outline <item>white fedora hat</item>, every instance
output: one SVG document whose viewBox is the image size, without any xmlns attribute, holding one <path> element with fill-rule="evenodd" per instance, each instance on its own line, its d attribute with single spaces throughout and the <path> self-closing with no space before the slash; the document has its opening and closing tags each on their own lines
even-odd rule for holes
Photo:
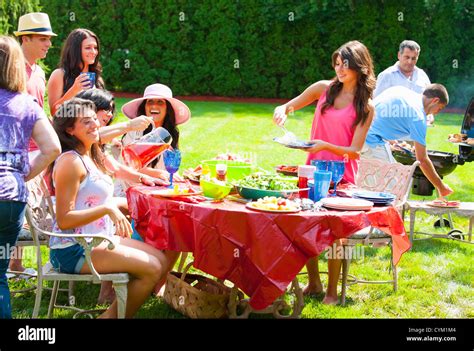
<svg viewBox="0 0 474 351">
<path fill-rule="evenodd" d="M 13 33 L 17 36 L 20 36 L 30 34 L 34 34 L 52 36 L 58 36 L 54 33 L 53 33 L 48 15 L 45 13 L 36 12 L 38 13 L 29 13 L 24 15 L 20 17 L 18 25 L 18 30 Z"/>
<path fill-rule="evenodd" d="M 167 86 L 162 84 L 151 84 L 145 89 L 144 96 L 140 98 L 135 99 L 123 105 L 122 111 L 128 118 L 132 119 L 137 117 L 139 107 L 144 100 L 151 99 L 163 99 L 168 101 L 174 109 L 175 115 L 176 125 L 184 123 L 190 119 L 191 113 L 188 107 L 184 103 L 179 100 L 172 97 L 172 93 L 171 89 Z"/>
</svg>

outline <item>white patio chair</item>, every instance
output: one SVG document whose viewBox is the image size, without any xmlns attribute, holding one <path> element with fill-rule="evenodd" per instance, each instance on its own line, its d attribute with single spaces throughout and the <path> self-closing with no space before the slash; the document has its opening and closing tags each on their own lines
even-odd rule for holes
<svg viewBox="0 0 474 351">
<path fill-rule="evenodd" d="M 109 242 L 108 249 L 114 249 L 114 245 L 110 238 L 102 235 L 92 234 L 60 234 L 51 232 L 53 221 L 47 219 L 49 214 L 54 221 L 55 216 L 54 207 L 52 204 L 47 188 L 42 176 L 38 176 L 33 180 L 27 183 L 30 193 L 26 210 L 26 219 L 29 225 L 36 251 L 38 271 L 37 280 L 37 286 L 35 302 L 33 313 L 33 318 L 37 318 L 39 313 L 40 308 L 44 281 L 54 281 L 47 317 L 51 318 L 55 307 L 66 308 L 78 311 L 78 313 L 84 313 L 85 311 L 72 306 L 56 306 L 56 302 L 60 281 L 86 281 L 96 283 L 100 283 L 103 281 L 112 281 L 116 294 L 118 305 L 118 318 L 124 318 L 127 298 L 127 285 L 129 281 L 128 273 L 99 274 L 94 267 L 91 258 L 91 250 L 100 244 L 105 240 Z M 47 268 L 43 265 L 41 254 L 41 244 L 39 239 L 41 235 L 61 237 L 74 237 L 85 250 L 86 261 L 92 273 L 93 274 L 66 274 L 57 272 Z M 46 209 L 44 203 L 49 203 L 50 208 Z"/>
<path fill-rule="evenodd" d="M 392 240 L 391 236 L 378 229 L 372 227 L 368 227 L 358 232 L 347 238 L 341 240 L 343 248 L 344 257 L 342 261 L 342 275 L 341 304 L 345 305 L 347 286 L 359 283 L 374 284 L 393 284 L 394 291 L 397 291 L 398 285 L 397 267 L 393 264 Z M 390 164 L 379 160 L 360 159 L 359 170 L 356 180 L 356 187 L 371 191 L 384 192 L 389 192 L 397 196 L 394 205 L 400 212 L 403 217 L 404 206 L 408 198 L 411 187 L 412 180 L 412 176 L 419 163 L 417 160 L 412 166 L 403 165 L 399 163 Z M 349 275 L 349 269 L 352 253 L 356 244 L 377 247 L 389 245 L 391 250 L 390 266 L 392 271 L 393 278 L 390 280 L 382 280 L 372 281 L 359 279 L 353 275 Z"/>
</svg>

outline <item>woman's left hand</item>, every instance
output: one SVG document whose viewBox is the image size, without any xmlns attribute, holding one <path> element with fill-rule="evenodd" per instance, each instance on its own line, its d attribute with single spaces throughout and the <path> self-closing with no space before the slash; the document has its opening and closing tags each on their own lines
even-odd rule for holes
<svg viewBox="0 0 474 351">
<path fill-rule="evenodd" d="M 316 153 L 320 151 L 325 150 L 327 146 L 327 143 L 321 140 L 312 140 L 309 142 L 313 144 L 313 146 L 312 147 L 305 150 L 306 151 L 310 153 Z"/>
<path fill-rule="evenodd" d="M 141 178 L 141 183 L 148 186 L 165 186 L 169 185 L 169 182 L 166 180 L 155 178 L 149 176 L 143 175 Z"/>
</svg>

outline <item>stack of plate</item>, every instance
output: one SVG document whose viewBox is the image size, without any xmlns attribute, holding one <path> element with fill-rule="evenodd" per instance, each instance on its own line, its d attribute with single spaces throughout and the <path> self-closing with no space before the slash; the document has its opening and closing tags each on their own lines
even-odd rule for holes
<svg viewBox="0 0 474 351">
<path fill-rule="evenodd" d="M 356 211 L 369 210 L 373 207 L 374 204 L 372 202 L 360 199 L 349 198 L 335 197 L 327 197 L 329 198 L 324 198 L 319 201 L 324 207 L 332 209 L 343 210 L 347 211 L 352 210 Z"/>
<path fill-rule="evenodd" d="M 374 203 L 375 205 L 380 206 L 387 206 L 393 203 L 393 201 L 397 198 L 394 194 L 383 192 L 361 191 L 357 191 L 352 194 L 352 197 L 356 199 L 361 199 L 369 201 Z"/>
</svg>

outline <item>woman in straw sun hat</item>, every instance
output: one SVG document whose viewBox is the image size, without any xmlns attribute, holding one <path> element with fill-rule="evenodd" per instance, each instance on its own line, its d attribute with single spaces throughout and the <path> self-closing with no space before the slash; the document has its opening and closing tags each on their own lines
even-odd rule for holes
<svg viewBox="0 0 474 351">
<path fill-rule="evenodd" d="M 131 132 L 126 134 L 122 141 L 123 145 L 127 145 L 132 142 L 153 130 L 153 128 L 163 127 L 170 133 L 173 139 L 171 145 L 173 148 L 178 149 L 179 145 L 179 131 L 177 126 L 186 122 L 190 119 L 191 113 L 188 107 L 181 101 L 173 97 L 171 89 L 166 85 L 157 83 L 146 87 L 143 97 L 135 99 L 123 105 L 122 111 L 128 118 L 133 119 L 143 115 L 153 118 L 153 124 L 142 132 Z M 165 169 L 164 163 L 161 156 L 157 160 L 153 161 L 150 166 L 140 170 L 140 172 L 159 178 L 169 179 L 169 176 Z M 168 251 L 164 251 L 169 264 L 165 271 L 170 272 L 179 257 L 179 252 Z M 164 278 L 156 286 L 154 290 L 157 295 L 165 282 Z M 142 240 L 135 229 L 132 238 Z M 175 176 L 175 180 L 180 178 Z"/>
<path fill-rule="evenodd" d="M 125 135 L 122 142 L 124 146 L 132 142 L 150 132 L 155 128 L 162 127 L 166 129 L 171 135 L 173 139 L 171 146 L 174 148 L 179 148 L 179 131 L 177 126 L 186 122 L 190 119 L 191 113 L 188 107 L 181 101 L 173 97 L 171 89 L 166 85 L 157 83 L 146 87 L 143 97 L 135 99 L 123 105 L 122 111 L 128 118 L 133 119 L 143 115 L 153 118 L 153 124 L 142 132 L 130 132 Z M 152 163 L 152 167 L 164 169 L 164 165 L 159 164 L 163 162 L 156 161 Z"/>
<path fill-rule="evenodd" d="M 181 101 L 173 97 L 171 89 L 167 86 L 163 84 L 156 83 L 146 87 L 143 97 L 135 99 L 123 105 L 122 111 L 126 116 L 132 120 L 139 118 L 152 118 L 153 122 L 144 131 L 133 131 L 126 133 L 122 139 L 122 145 L 126 146 L 152 131 L 155 128 L 162 127 L 166 129 L 172 137 L 172 141 L 171 146 L 175 149 L 179 149 L 179 131 L 177 126 L 186 122 L 190 119 L 191 113 L 188 107 Z M 165 168 L 161 155 L 147 166 L 139 170 L 140 172 L 159 179 L 168 180 L 169 175 Z M 127 185 L 122 182 L 116 185 L 116 196 L 124 195 Z M 175 179 L 181 179 L 176 174 Z"/>
</svg>

